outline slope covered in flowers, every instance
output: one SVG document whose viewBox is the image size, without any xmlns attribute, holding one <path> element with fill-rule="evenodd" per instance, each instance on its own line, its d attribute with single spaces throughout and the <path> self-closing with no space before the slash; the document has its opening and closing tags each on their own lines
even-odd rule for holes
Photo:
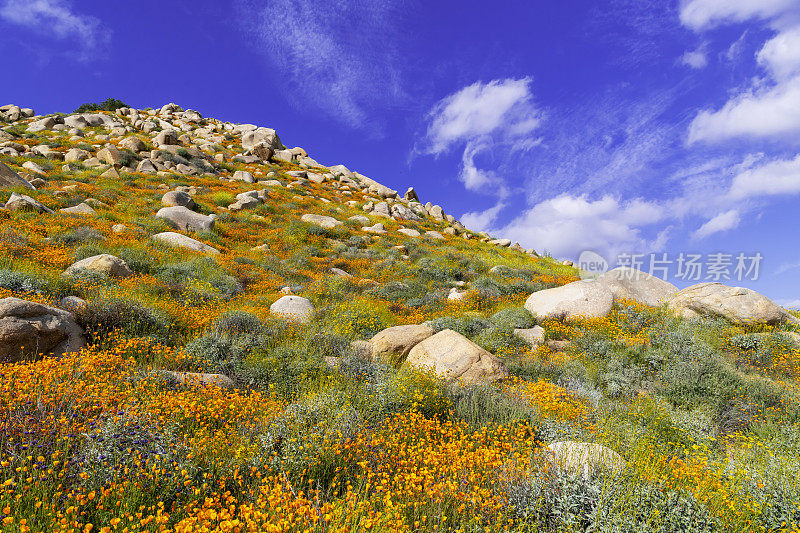
<svg viewBox="0 0 800 533">
<path fill-rule="evenodd" d="M 44 156 L 34 160 L 46 170 L 47 186 L 28 193 L 57 214 L 0 211 L 0 297 L 13 296 L 52 305 L 65 296 L 80 296 L 89 304 L 76 314 L 90 345 L 79 353 L 2 364 L 0 388 L 0 522 L 2 531 L 449 531 L 800 531 L 800 409 L 797 392 L 800 351 L 790 335 L 792 326 L 739 328 L 718 320 L 682 321 L 662 309 L 618 302 L 609 318 L 576 321 L 534 320 L 521 306 L 531 292 L 573 281 L 578 272 L 555 261 L 471 239 L 447 235 L 444 240 L 406 237 L 395 220 L 369 217 L 386 225 L 387 234 L 370 235 L 353 222 L 329 230 L 299 220 L 303 212 L 349 220 L 369 198 L 363 190 L 345 194 L 327 183 L 269 187 L 267 201 L 250 211 L 231 212 L 223 209 L 238 194 L 261 186 L 219 179 L 242 169 L 290 183 L 295 164 L 235 163 L 230 157 L 241 149 L 232 138 L 218 148 L 227 157 L 220 175 L 122 173 L 120 178 L 100 178 L 101 170 L 75 163 L 68 171 Z M 493 386 L 448 387 L 427 374 L 362 359 L 350 346 L 389 326 L 424 322 L 458 331 L 505 360 L 514 378 Z M 222 251 L 216 257 L 164 247 L 148 237 L 171 228 L 153 215 L 161 205 L 162 186 L 196 186 L 198 210 L 218 215 L 214 231 L 193 236 Z M 542 446 L 558 440 L 598 442 L 623 456 L 626 467 L 615 474 L 564 475 L 549 468 Z M 285 286 L 311 300 L 319 311 L 311 324 L 301 327 L 271 316 L 269 308 Z M 121 279 L 88 273 L 70 278 L 60 274 L 75 261 L 101 253 L 123 257 L 135 275 Z M 166 371 L 214 372 L 232 377 L 235 388 L 176 382 Z M 20 133 L 16 143 L 45 144 L 62 153 L 73 144 L 63 132 Z M 102 202 L 97 218 L 59 214 L 58 210 L 91 197 Z M 531 348 L 512 333 L 539 323 L 553 342 Z M 440 222 L 429 219 L 411 225 L 420 231 L 443 230 Z M 451 288 L 466 285 L 468 295 L 458 302 L 446 298 Z M 2 157 L 18 172 L 28 157 Z M 342 269 L 353 277 L 336 276 L 330 269 Z M 121 222 L 128 231 L 112 231 Z"/>
</svg>

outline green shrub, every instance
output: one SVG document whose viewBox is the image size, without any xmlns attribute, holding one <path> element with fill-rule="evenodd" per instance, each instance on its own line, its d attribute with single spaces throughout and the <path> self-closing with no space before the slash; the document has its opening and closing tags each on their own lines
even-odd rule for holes
<svg viewBox="0 0 800 533">
<path fill-rule="evenodd" d="M 136 302 L 125 300 L 113 299 L 96 301 L 76 311 L 76 320 L 84 329 L 90 343 L 96 342 L 101 343 L 107 340 L 110 333 L 115 331 L 121 333 L 126 337 L 151 337 L 160 342 L 172 343 L 176 340 L 173 325 L 163 314 L 147 308 Z"/>
<path fill-rule="evenodd" d="M 452 316 L 438 317 L 427 322 L 436 332 L 449 329 L 471 338 L 476 336 L 490 326 L 490 321 L 480 315 L 470 314 L 466 314 L 459 317 Z"/>
<path fill-rule="evenodd" d="M 528 310 L 523 307 L 510 307 L 497 312 L 490 317 L 490 320 L 495 327 L 506 329 L 527 329 L 532 328 L 537 324 L 533 316 Z"/>
<path fill-rule="evenodd" d="M 131 107 L 120 100 L 113 98 L 109 98 L 101 103 L 90 103 L 92 102 L 81 104 L 73 113 L 86 113 L 96 111 L 106 111 L 113 112 L 120 108 L 127 107 Z"/>
</svg>

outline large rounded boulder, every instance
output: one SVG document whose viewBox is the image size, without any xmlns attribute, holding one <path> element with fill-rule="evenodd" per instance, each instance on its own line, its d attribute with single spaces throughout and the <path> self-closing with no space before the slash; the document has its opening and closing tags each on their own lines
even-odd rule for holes
<svg viewBox="0 0 800 533">
<path fill-rule="evenodd" d="M 12 297 L 0 299 L 0 360 L 6 362 L 15 362 L 42 355 L 61 355 L 79 350 L 85 346 L 83 332 L 69 312 L 35 302 Z"/>
<path fill-rule="evenodd" d="M 312 303 L 307 299 L 299 296 L 291 295 L 285 295 L 279 299 L 270 306 L 270 311 L 274 314 L 291 321 L 306 324 L 311 321 L 316 311 Z"/>
<path fill-rule="evenodd" d="M 173 206 L 171 207 L 163 207 L 157 212 L 156 217 L 166 220 L 179 229 L 185 231 L 203 232 L 212 230 L 215 222 L 213 218 L 193 211 L 184 206 Z"/>
<path fill-rule="evenodd" d="M 431 336 L 419 343 L 410 350 L 406 359 L 406 364 L 415 368 L 425 370 L 431 370 L 439 377 L 448 381 L 467 384 L 474 383 L 490 383 L 508 378 L 509 373 L 503 361 L 455 331 L 445 329 Z"/>
<path fill-rule="evenodd" d="M 589 318 L 607 316 L 611 310 L 614 298 L 613 294 L 605 285 L 594 280 L 584 280 L 574 282 L 558 287 L 543 290 L 532 293 L 526 301 L 525 308 L 538 318 L 558 318 L 563 317 L 568 320 L 583 318 Z"/>
<path fill-rule="evenodd" d="M 626 299 L 650 306 L 657 306 L 669 301 L 679 291 L 674 285 L 657 277 L 630 267 L 618 267 L 607 272 L 597 278 L 595 281 L 605 286 L 612 294 L 615 300 Z"/>
<path fill-rule="evenodd" d="M 751 324 L 755 323 L 772 324 L 782 323 L 786 321 L 797 322 L 797 319 L 780 306 L 768 298 L 752 290 L 741 287 L 731 287 L 718 283 L 701 283 L 689 287 L 678 292 L 676 296 L 669 302 L 668 308 L 674 311 L 678 316 L 689 319 L 694 319 L 706 316 L 721 317 L 735 324 Z"/>
<path fill-rule="evenodd" d="M 64 271 L 64 275 L 69 276 L 73 275 L 83 270 L 87 270 L 103 274 L 108 276 L 121 278 L 130 276 L 134 273 L 130 269 L 125 261 L 118 257 L 108 254 L 99 254 L 78 261 Z"/>
<path fill-rule="evenodd" d="M 419 343 L 434 335 L 435 331 L 428 325 L 402 325 L 388 328 L 383 330 L 372 337 L 369 342 L 372 356 L 375 359 L 395 366 L 403 363 L 411 350 Z"/>
<path fill-rule="evenodd" d="M 623 469 L 626 463 L 622 457 L 612 450 L 600 444 L 571 441 L 552 442 L 546 449 L 546 458 L 551 467 L 563 473 L 577 474 L 587 480 L 598 472 L 605 472 L 616 473 Z"/>
</svg>

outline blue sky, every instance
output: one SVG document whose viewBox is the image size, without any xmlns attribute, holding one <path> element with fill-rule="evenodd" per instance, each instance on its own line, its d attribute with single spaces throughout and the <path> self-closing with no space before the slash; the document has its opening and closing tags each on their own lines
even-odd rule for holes
<svg viewBox="0 0 800 533">
<path fill-rule="evenodd" d="M 484 229 L 563 258 L 576 258 L 583 249 L 595 250 L 613 262 L 619 253 L 667 253 L 670 260 L 689 253 L 761 254 L 760 279 L 728 282 L 752 287 L 787 305 L 800 303 L 800 238 L 800 0 L 592 0 L 479 2 L 470 0 L 426 2 L 407 0 L 307 1 L 292 0 L 160 1 L 0 0 L 0 53 L 3 59 L 2 99 L 46 113 L 72 110 L 83 102 L 115 97 L 139 108 L 173 102 L 223 120 L 275 127 L 286 145 L 304 147 L 314 159 L 330 165 L 341 163 L 401 191 L 413 184 L 423 200 L 437 203 L 475 229 Z"/>
</svg>

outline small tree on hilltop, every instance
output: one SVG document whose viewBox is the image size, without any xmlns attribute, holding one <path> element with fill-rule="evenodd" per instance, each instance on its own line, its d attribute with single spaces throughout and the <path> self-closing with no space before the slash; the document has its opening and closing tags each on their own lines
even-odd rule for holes
<svg viewBox="0 0 800 533">
<path fill-rule="evenodd" d="M 127 107 L 131 107 L 119 100 L 114 98 L 109 98 L 100 104 L 96 103 L 85 103 L 79 106 L 75 111 L 75 113 L 83 113 L 95 111 L 106 111 L 113 112 L 120 108 Z"/>
</svg>

